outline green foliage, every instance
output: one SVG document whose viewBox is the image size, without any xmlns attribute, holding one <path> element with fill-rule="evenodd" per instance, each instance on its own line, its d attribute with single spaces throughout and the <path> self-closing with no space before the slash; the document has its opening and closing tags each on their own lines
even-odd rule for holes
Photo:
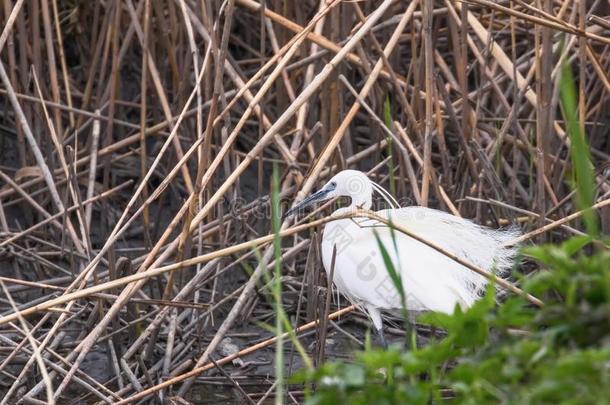
<svg viewBox="0 0 610 405">
<path fill-rule="evenodd" d="M 326 364 L 314 371 L 302 372 L 294 380 L 304 382 L 315 382 L 316 390 L 308 399 L 308 404 L 333 404 L 337 403 L 364 404 L 426 404 L 442 402 L 447 397 L 452 403 L 467 404 L 602 404 L 610 397 L 610 253 L 606 248 L 593 255 L 585 253 L 592 238 L 576 237 L 559 246 L 544 246 L 527 249 L 524 253 L 542 263 L 543 270 L 528 279 L 524 286 L 527 291 L 544 299 L 544 308 L 534 308 L 522 297 L 512 296 L 497 306 L 494 297 L 494 287 L 490 286 L 485 297 L 468 310 L 456 309 L 453 315 L 430 313 L 423 315 L 419 321 L 447 331 L 444 337 L 430 342 L 424 347 L 405 350 L 394 347 L 387 351 L 369 348 L 357 354 L 354 363 L 335 362 Z"/>
<path fill-rule="evenodd" d="M 387 137 L 387 149 L 389 158 L 388 163 L 388 167 L 390 191 L 391 195 L 396 195 L 396 179 L 394 173 L 394 167 L 395 167 L 393 155 L 393 141 L 392 137 Z M 383 108 L 383 121 L 386 127 L 390 130 L 392 130 L 392 111 L 389 95 L 387 95 L 384 101 Z"/>
<path fill-rule="evenodd" d="M 591 210 L 594 200 L 594 179 L 589 150 L 586 141 L 582 122 L 580 122 L 577 115 L 578 109 L 578 101 L 575 83 L 570 65 L 566 60 L 562 66 L 560 84 L 560 91 L 562 110 L 565 119 L 568 135 L 571 143 L 570 150 L 571 159 L 573 167 L 573 177 L 574 187 L 577 191 L 576 196 L 576 202 L 578 207 L 582 210 L 586 210 L 585 214 L 583 215 L 588 232 L 592 235 L 598 235 L 598 225 L 595 213 Z"/>
</svg>

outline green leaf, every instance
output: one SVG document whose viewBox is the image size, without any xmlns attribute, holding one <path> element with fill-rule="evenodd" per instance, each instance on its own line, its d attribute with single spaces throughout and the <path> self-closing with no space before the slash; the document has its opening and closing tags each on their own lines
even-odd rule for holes
<svg viewBox="0 0 610 405">
<path fill-rule="evenodd" d="M 578 252 L 594 240 L 591 236 L 587 235 L 582 235 L 580 236 L 575 236 L 562 243 L 561 247 L 567 254 L 567 255 L 571 256 Z"/>
</svg>

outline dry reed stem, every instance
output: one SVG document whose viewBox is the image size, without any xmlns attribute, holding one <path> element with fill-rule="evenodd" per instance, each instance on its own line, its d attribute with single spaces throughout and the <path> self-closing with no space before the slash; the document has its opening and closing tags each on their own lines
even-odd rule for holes
<svg viewBox="0 0 610 405">
<path fill-rule="evenodd" d="M 47 372 L 41 352 L 39 347 L 32 336 L 26 322 L 22 316 L 19 316 L 18 319 L 33 350 L 33 356 L 36 360 L 37 363 L 46 387 L 47 401 L 48 405 L 55 405 L 52 382 Z M 0 284 L 13 309 L 17 312 L 18 311 L 14 301 L 11 295 L 8 291 L 3 281 L 0 280 Z"/>
</svg>

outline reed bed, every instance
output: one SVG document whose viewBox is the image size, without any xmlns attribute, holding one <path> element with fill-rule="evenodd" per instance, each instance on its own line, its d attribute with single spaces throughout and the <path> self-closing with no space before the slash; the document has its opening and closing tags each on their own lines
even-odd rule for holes
<svg viewBox="0 0 610 405">
<path fill-rule="evenodd" d="M 581 214 L 573 199 L 569 141 L 558 95 L 563 64 L 570 66 L 578 87 L 578 112 L 595 167 L 595 200 L 604 233 L 610 231 L 610 74 L 610 3 L 602 0 L 414 1 L 165 0 L 39 1 L 3 0 L 1 9 L 0 64 L 0 381 L 1 403 L 180 403 L 204 401 L 264 402 L 275 396 L 273 354 L 277 337 L 264 324 L 273 324 L 277 313 L 271 283 L 275 261 L 271 220 L 271 172 L 278 169 L 280 206 L 285 210 L 342 168 L 362 169 L 405 204 L 438 208 L 494 227 L 517 225 L 524 231 L 523 244 L 557 241 L 582 231 Z M 317 219 L 283 220 L 280 253 L 281 307 L 297 333 L 284 336 L 284 378 L 304 365 L 293 337 L 317 364 L 361 347 L 367 319 L 342 299 L 328 298 L 331 291 L 318 255 L 319 231 L 330 204 L 316 211 Z M 288 385 L 285 400 L 299 403 L 303 397 L 303 386 Z"/>
</svg>

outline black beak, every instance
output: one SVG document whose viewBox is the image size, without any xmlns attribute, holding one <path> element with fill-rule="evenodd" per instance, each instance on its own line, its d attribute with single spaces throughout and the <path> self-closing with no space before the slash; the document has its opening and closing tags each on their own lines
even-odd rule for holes
<svg viewBox="0 0 610 405">
<path fill-rule="evenodd" d="M 304 208 L 315 203 L 326 200 L 328 195 L 332 189 L 323 188 L 306 198 L 298 204 L 290 209 L 283 215 L 283 220 L 295 213 L 299 212 Z"/>
</svg>

